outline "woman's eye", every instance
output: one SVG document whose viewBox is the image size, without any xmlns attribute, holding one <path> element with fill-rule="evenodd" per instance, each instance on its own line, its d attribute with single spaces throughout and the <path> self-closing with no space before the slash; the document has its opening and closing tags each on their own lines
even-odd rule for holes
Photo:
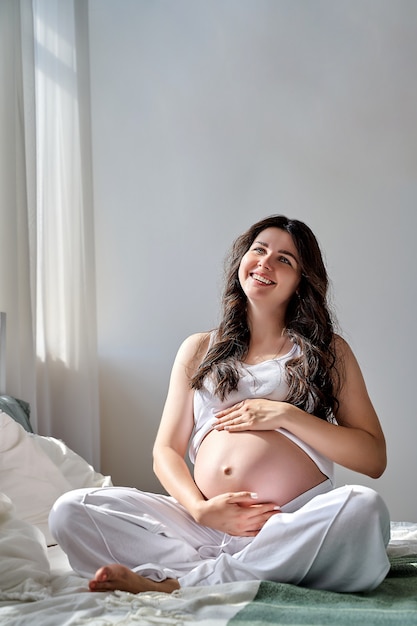
<svg viewBox="0 0 417 626">
<path fill-rule="evenodd" d="M 291 264 L 288 258 L 283 256 L 281 256 L 277 259 L 281 262 L 286 264 L 291 265 Z"/>
<path fill-rule="evenodd" d="M 264 251 L 264 249 L 260 247 L 255 247 L 257 248 L 253 248 L 253 251 L 259 254 L 263 253 Z"/>
</svg>

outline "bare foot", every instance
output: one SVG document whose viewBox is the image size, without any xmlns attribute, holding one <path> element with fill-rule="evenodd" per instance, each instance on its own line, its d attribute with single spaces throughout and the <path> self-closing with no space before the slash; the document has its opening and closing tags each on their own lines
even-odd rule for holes
<svg viewBox="0 0 417 626">
<path fill-rule="evenodd" d="M 167 579 L 161 582 L 155 582 L 136 573 L 125 566 L 118 564 L 112 564 L 103 567 L 96 571 L 95 577 L 89 582 L 89 587 L 90 591 L 112 591 L 117 590 L 129 592 L 135 594 L 148 591 L 157 591 L 170 593 L 181 587 L 176 579 Z"/>
</svg>

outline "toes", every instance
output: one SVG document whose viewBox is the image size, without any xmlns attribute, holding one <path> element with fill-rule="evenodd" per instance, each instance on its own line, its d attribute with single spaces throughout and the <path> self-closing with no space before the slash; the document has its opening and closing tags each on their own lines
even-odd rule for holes
<svg viewBox="0 0 417 626">
<path fill-rule="evenodd" d="M 117 582 L 102 582 L 95 580 L 91 580 L 93 581 L 90 581 L 88 586 L 90 591 L 100 592 L 107 591 L 113 591 L 120 588 Z"/>
<path fill-rule="evenodd" d="M 110 577 L 109 575 L 109 571 L 107 569 L 103 569 L 99 574 L 99 575 L 97 578 L 98 581 L 104 582 L 108 581 Z"/>
<path fill-rule="evenodd" d="M 104 582 L 108 581 L 111 577 L 111 573 L 110 569 L 106 566 L 104 567 L 103 567 L 98 570 L 97 571 L 95 575 L 94 580 L 102 582 Z"/>
</svg>

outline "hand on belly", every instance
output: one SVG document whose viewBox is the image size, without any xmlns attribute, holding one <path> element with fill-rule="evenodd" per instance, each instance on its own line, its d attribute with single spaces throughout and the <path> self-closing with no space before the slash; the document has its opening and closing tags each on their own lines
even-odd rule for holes
<svg viewBox="0 0 417 626">
<path fill-rule="evenodd" d="M 194 468 L 194 480 L 205 497 L 209 499 L 222 493 L 242 491 L 249 491 L 257 493 L 259 502 L 272 502 L 282 506 L 304 492 L 322 482 L 326 478 L 307 454 L 285 435 L 276 431 L 256 431 L 234 432 L 212 430 L 205 438 L 198 451 Z"/>
</svg>

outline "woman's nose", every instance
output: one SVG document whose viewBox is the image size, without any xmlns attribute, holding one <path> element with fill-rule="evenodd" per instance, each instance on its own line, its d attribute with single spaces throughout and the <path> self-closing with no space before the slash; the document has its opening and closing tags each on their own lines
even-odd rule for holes
<svg viewBox="0 0 417 626">
<path fill-rule="evenodd" d="M 271 269 L 270 264 L 270 260 L 269 256 L 262 256 L 258 261 L 258 266 L 260 267 L 264 267 L 267 269 Z"/>
</svg>

